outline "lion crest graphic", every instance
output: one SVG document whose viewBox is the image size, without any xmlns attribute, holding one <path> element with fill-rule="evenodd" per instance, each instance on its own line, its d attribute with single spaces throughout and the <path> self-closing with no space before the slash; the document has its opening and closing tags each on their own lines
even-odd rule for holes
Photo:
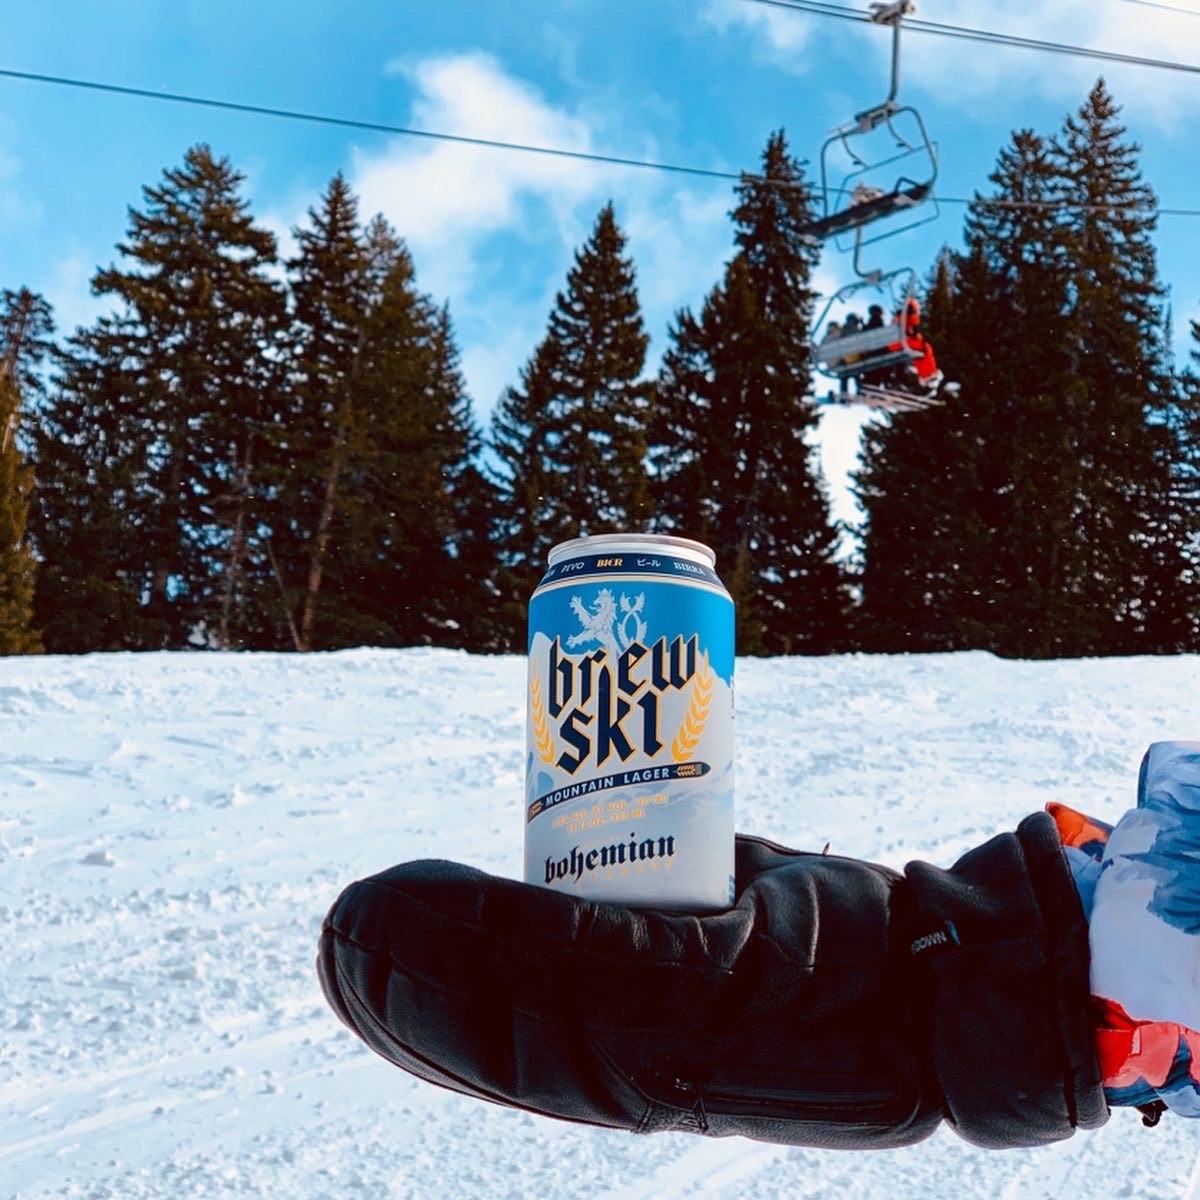
<svg viewBox="0 0 1200 1200">
<path fill-rule="evenodd" d="M 579 596 L 572 596 L 570 604 L 582 626 L 581 631 L 568 637 L 567 645 L 570 649 L 595 643 L 605 650 L 611 658 L 615 658 L 635 642 L 644 641 L 647 631 L 647 624 L 641 617 L 645 597 L 643 592 L 633 600 L 622 593 L 618 602 L 610 588 L 602 588 L 589 608 Z"/>
</svg>

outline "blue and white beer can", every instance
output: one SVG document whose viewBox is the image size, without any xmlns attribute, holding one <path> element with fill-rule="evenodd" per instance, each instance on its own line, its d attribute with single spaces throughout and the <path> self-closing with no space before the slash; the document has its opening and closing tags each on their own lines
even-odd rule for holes
<svg viewBox="0 0 1200 1200">
<path fill-rule="evenodd" d="M 550 550 L 548 570 L 530 600 L 525 825 L 525 879 L 530 882 L 590 899 L 676 910 L 712 911 L 732 903 L 734 884 L 734 605 L 715 571 L 715 553 L 698 542 L 672 536 L 613 534 L 574 539 Z"/>
</svg>

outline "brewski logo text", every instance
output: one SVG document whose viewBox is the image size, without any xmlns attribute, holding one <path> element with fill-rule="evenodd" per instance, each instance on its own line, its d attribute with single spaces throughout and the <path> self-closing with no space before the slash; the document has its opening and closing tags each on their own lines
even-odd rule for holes
<svg viewBox="0 0 1200 1200">
<path fill-rule="evenodd" d="M 613 659 L 607 649 L 600 649 L 578 659 L 564 654 L 560 639 L 556 637 L 550 648 L 548 714 L 557 725 L 560 743 L 566 744 L 555 765 L 571 774 L 589 760 L 602 767 L 614 753 L 624 763 L 640 749 L 651 758 L 663 749 L 659 726 L 661 698 L 668 692 L 682 690 L 695 678 L 701 665 L 697 634 L 687 639 L 662 637 L 649 647 L 636 640 Z"/>
<path fill-rule="evenodd" d="M 661 700 L 669 692 L 690 688 L 688 708 L 671 740 L 671 761 L 682 764 L 694 759 L 708 720 L 715 678 L 698 636 L 662 638 L 648 645 L 641 613 L 646 596 L 620 596 L 619 610 L 610 588 L 601 588 L 589 609 L 578 596 L 571 596 L 571 606 L 584 629 L 563 640 L 556 636 L 547 655 L 548 682 L 545 686 L 536 667 L 528 683 L 534 747 L 541 761 L 572 774 L 590 760 L 599 768 L 614 756 L 624 763 L 639 750 L 650 758 L 665 747 L 660 734 Z M 572 655 L 568 651 L 591 641 L 600 645 L 589 654 Z"/>
</svg>

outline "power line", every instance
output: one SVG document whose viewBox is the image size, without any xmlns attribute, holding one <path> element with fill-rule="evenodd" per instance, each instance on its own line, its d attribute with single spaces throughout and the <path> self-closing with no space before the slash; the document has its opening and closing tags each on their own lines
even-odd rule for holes
<svg viewBox="0 0 1200 1200">
<path fill-rule="evenodd" d="M 1181 8 L 1173 5 L 1157 2 L 1157 0 L 1124 0 L 1124 2 L 1181 15 L 1196 17 L 1200 17 L 1200 11 L 1189 8 Z"/>
<path fill-rule="evenodd" d="M 935 196 L 938 204 L 973 205 L 992 208 L 1095 213 L 1127 210 L 1130 206 L 1118 204 L 1099 205 L 1095 204 L 1078 204 L 1060 201 L 1026 201 L 977 197 L 970 199 Z M 1153 209 L 1153 216 L 1200 218 L 1200 209 L 1168 208 Z"/>
<path fill-rule="evenodd" d="M 956 39 L 1098 60 L 1136 66 L 1200 75 L 1200 65 L 1131 55 L 1120 52 L 1077 46 L 1070 44 L 910 18 L 905 18 L 903 26 L 905 30 Z M 870 22 L 869 15 L 819 0 L 745 0 L 745 2 L 847 20 Z"/>
<path fill-rule="evenodd" d="M 718 179 L 739 181 L 747 176 L 742 173 L 656 162 L 595 153 L 424 130 L 387 124 L 184 94 L 152 90 L 95 81 L 0 68 L 0 77 L 126 96 L 329 126 L 448 142 L 513 152 L 526 153 Z"/>
<path fill-rule="evenodd" d="M 744 172 L 734 172 L 537 145 L 474 137 L 224 100 L 178 93 L 157 91 L 109 83 L 0 68 L 0 77 L 143 99 L 169 102 L 257 116 L 265 116 L 321 125 L 461 144 L 504 151 L 526 153 L 734 182 L 757 182 L 780 188 L 796 186 Z M 937 203 L 949 205 L 973 205 L 1000 208 L 1021 208 L 1060 209 L 1078 212 L 1110 211 L 1124 207 L 1119 205 L 1082 205 L 1058 202 L 1024 201 L 936 196 Z M 1154 211 L 1160 217 L 1200 218 L 1200 209 L 1159 208 Z M 825 7 L 856 20 L 869 18 L 832 4 L 821 4 Z M 755 0 L 761 3 L 778 3 L 785 7 L 796 7 L 800 0 Z M 840 195 L 844 189 L 829 189 Z"/>
</svg>

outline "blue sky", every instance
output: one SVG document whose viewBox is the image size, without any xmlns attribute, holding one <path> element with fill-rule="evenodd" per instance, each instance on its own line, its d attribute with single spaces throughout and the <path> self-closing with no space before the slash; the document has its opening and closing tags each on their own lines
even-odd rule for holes
<svg viewBox="0 0 1200 1200">
<path fill-rule="evenodd" d="M 890 35 L 879 29 L 737 0 L 584 0 L 420 3 L 190 0 L 112 0 L 105 4 L 44 0 L 7 11 L 0 67 L 385 123 L 725 170 L 755 169 L 770 131 L 783 127 L 794 153 L 815 163 L 827 131 L 886 94 Z M 343 170 L 362 199 L 364 216 L 381 210 L 409 242 L 422 288 L 450 306 L 477 417 L 482 423 L 536 346 L 573 254 L 610 198 L 628 235 L 655 363 L 676 309 L 699 306 L 731 253 L 731 184 L 702 179 L 293 123 L 0 78 L 0 286 L 30 286 L 52 300 L 62 328 L 90 320 L 99 310 L 87 287 L 95 268 L 113 261 L 131 204 L 196 142 L 206 141 L 243 171 L 253 211 L 284 243 L 334 171 Z M 941 151 L 940 195 L 961 198 L 987 187 L 987 176 L 1014 127 L 1053 132 L 1103 72 L 1143 153 L 1143 172 L 1164 206 L 1200 208 L 1196 163 L 1200 77 L 931 38 L 912 31 L 904 39 L 901 99 L 918 107 Z M 1001 7 L 972 0 L 921 0 L 919 18 L 1200 64 L 1200 0 L 1162 0 L 1188 15 L 1136 0 L 1010 0 Z M 1178 348 L 1187 350 L 1187 321 L 1200 316 L 1200 219 L 1163 218 L 1157 239 L 1162 275 L 1171 288 Z M 879 245 L 872 261 L 926 271 L 939 244 L 960 245 L 963 208 L 944 203 L 938 221 Z M 818 434 L 837 515 L 854 516 L 845 485 L 865 413 L 829 410 Z M 826 291 L 852 278 L 848 257 L 828 250 L 817 283 Z"/>
</svg>

